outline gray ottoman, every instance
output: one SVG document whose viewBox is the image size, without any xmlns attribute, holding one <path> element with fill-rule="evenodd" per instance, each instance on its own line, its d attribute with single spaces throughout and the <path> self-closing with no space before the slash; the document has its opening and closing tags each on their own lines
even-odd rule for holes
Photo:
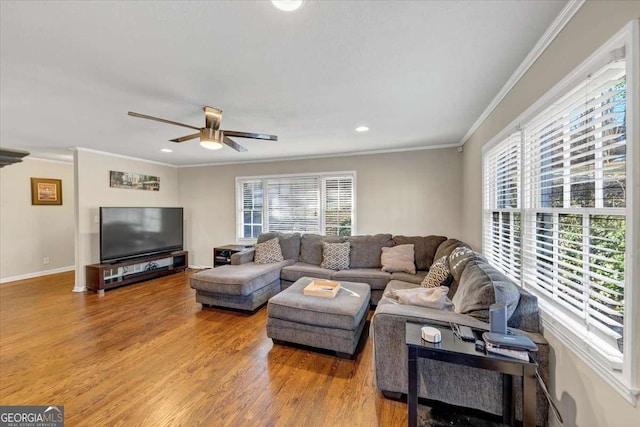
<svg viewBox="0 0 640 427">
<path fill-rule="evenodd" d="M 240 265 L 227 265 L 203 271 L 193 275 L 190 279 L 190 287 L 196 290 L 196 301 L 206 306 L 217 306 L 248 311 L 254 311 L 267 301 L 271 297 L 280 291 L 280 270 L 285 266 L 292 264 L 293 260 L 286 260 L 281 262 L 269 264 L 262 264 L 248 263 Z"/>
<path fill-rule="evenodd" d="M 364 283 L 348 282 L 340 282 L 341 288 L 335 298 L 328 298 L 304 295 L 303 290 L 314 278 L 302 277 L 285 290 L 269 299 L 267 306 L 268 313 L 267 326 L 267 336 L 271 338 L 276 342 L 281 341 L 305 345 L 335 351 L 338 356 L 350 358 L 354 354 L 366 321 L 370 298 L 370 286 Z"/>
</svg>

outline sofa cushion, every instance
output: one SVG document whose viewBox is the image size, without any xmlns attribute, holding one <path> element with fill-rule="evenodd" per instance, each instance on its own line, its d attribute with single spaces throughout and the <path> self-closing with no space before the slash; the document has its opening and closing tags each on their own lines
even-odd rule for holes
<svg viewBox="0 0 640 427">
<path fill-rule="evenodd" d="M 414 244 L 405 244 L 392 247 L 385 247 L 381 248 L 381 258 L 382 270 L 386 272 L 406 272 L 414 275 L 416 271 L 416 267 L 414 263 Z"/>
<path fill-rule="evenodd" d="M 402 281 L 418 285 L 423 281 L 426 276 L 428 272 L 426 271 L 416 271 L 416 274 L 411 274 L 403 272 L 393 272 L 391 275 L 391 280 L 395 280 Z"/>
<path fill-rule="evenodd" d="M 303 263 L 312 264 L 318 266 L 322 263 L 323 242 L 336 243 L 345 242 L 344 238 L 339 236 L 323 236 L 315 234 L 302 234 L 300 241 L 300 253 L 298 261 Z"/>
<path fill-rule="evenodd" d="M 475 259 L 468 262 L 463 272 L 456 292 L 452 299 L 457 313 L 466 314 L 487 322 L 489 321 L 489 306 L 497 301 L 506 305 L 508 319 L 513 314 L 519 302 L 520 294 L 518 287 L 507 277 L 483 260 Z"/>
<path fill-rule="evenodd" d="M 301 236 L 300 233 L 291 233 L 269 232 L 258 235 L 257 243 L 262 243 L 277 237 L 281 248 L 284 259 L 291 259 L 297 262 L 299 257 Z"/>
<path fill-rule="evenodd" d="M 275 263 L 283 261 L 284 259 L 281 248 L 279 243 L 279 239 L 277 237 L 267 241 L 263 243 L 256 244 L 255 247 L 254 262 L 257 264 L 264 264 Z"/>
<path fill-rule="evenodd" d="M 442 286 L 446 286 L 451 277 L 449 269 L 447 257 L 442 257 L 434 262 L 425 278 L 421 284 L 422 287 L 430 288 L 434 288 Z M 447 288 L 447 292 L 450 290 Z"/>
<path fill-rule="evenodd" d="M 415 261 L 417 270 L 428 270 L 433 262 L 435 258 L 436 251 L 441 243 L 447 240 L 446 237 L 433 235 L 427 236 L 404 236 L 400 235 L 393 237 L 393 240 L 396 245 L 413 244 L 415 252 Z"/>
<path fill-rule="evenodd" d="M 279 279 L 281 270 L 284 267 L 291 264 L 292 260 L 286 260 L 278 263 L 264 264 L 247 263 L 240 265 L 227 265 L 199 272 L 190 277 L 190 287 L 202 292 L 228 295 L 238 295 L 247 296 L 260 289 Z"/>
<path fill-rule="evenodd" d="M 453 250 L 461 246 L 465 247 L 469 247 L 468 245 L 456 239 L 447 239 L 439 245 L 434 256 L 434 259 L 439 259 L 443 256 L 449 256 Z"/>
<path fill-rule="evenodd" d="M 349 242 L 337 243 L 331 243 L 323 242 L 323 258 L 320 267 L 335 270 L 340 270 L 349 269 L 349 262 L 350 244 Z"/>
<path fill-rule="evenodd" d="M 389 247 L 393 246 L 392 234 L 378 234 L 376 235 L 350 236 L 345 240 L 351 243 L 350 268 L 381 268 L 381 252 L 382 247 Z"/>
<path fill-rule="evenodd" d="M 306 276 L 323 279 L 330 279 L 334 271 L 329 269 L 322 268 L 318 265 L 299 262 L 282 269 L 281 275 L 281 279 L 292 282 L 294 282 L 301 278 Z"/>
<path fill-rule="evenodd" d="M 360 268 L 354 269 L 335 271 L 331 276 L 332 280 L 340 281 L 363 282 L 370 285 L 371 289 L 380 290 L 384 289 L 391 278 L 391 274 L 375 268 Z"/>
</svg>

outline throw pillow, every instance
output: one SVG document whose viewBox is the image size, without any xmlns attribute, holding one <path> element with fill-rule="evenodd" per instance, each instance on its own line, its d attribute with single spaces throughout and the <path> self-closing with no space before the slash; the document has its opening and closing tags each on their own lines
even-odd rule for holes
<svg viewBox="0 0 640 427">
<path fill-rule="evenodd" d="M 414 244 L 404 244 L 392 247 L 382 247 L 381 259 L 382 271 L 389 272 L 406 272 L 412 274 L 416 274 L 416 267 L 414 263 Z"/>
<path fill-rule="evenodd" d="M 284 261 L 284 259 L 281 248 L 279 243 L 279 239 L 277 237 L 255 245 L 254 262 L 257 264 L 266 264 L 279 262 Z"/>
<path fill-rule="evenodd" d="M 449 256 L 449 270 L 456 282 L 460 282 L 462 274 L 468 263 L 475 260 L 478 261 L 486 261 L 486 259 L 480 254 L 467 247 L 461 246 L 453 250 Z"/>
<path fill-rule="evenodd" d="M 449 270 L 447 257 L 442 257 L 433 263 L 421 285 L 423 287 L 429 288 L 433 288 L 441 286 L 447 284 L 447 283 L 451 277 L 450 271 Z"/>
<path fill-rule="evenodd" d="M 349 269 L 350 242 L 338 243 L 331 243 L 323 242 L 323 258 L 320 266 L 323 268 L 335 270 L 342 270 Z"/>
<path fill-rule="evenodd" d="M 444 310 L 450 310 L 452 307 L 452 303 L 447 296 L 449 289 L 446 285 L 433 288 L 427 288 L 421 287 L 406 289 L 393 289 L 389 291 L 385 291 L 384 295 L 389 298 L 396 300 L 399 304 L 418 306 Z"/>
<path fill-rule="evenodd" d="M 396 245 L 413 244 L 415 253 L 415 262 L 417 270 L 422 271 L 428 271 L 435 259 L 436 261 L 435 254 L 437 249 L 443 242 L 447 240 L 446 237 L 431 235 L 429 236 L 393 236 L 393 240 Z"/>
</svg>

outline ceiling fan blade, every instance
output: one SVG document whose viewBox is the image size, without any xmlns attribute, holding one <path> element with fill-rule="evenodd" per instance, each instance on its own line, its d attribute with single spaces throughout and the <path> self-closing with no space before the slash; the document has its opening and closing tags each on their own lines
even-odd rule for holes
<svg viewBox="0 0 640 427">
<path fill-rule="evenodd" d="M 217 130 L 219 129 L 221 123 L 223 111 L 219 109 L 211 107 L 206 106 L 204 107 L 205 115 L 206 128 Z"/>
<path fill-rule="evenodd" d="M 151 120 L 174 125 L 185 127 L 197 130 L 200 130 L 200 128 L 193 126 L 177 122 L 164 119 L 151 116 L 133 112 L 129 111 L 128 115 L 135 117 Z"/>
<path fill-rule="evenodd" d="M 265 140 L 278 141 L 278 137 L 276 135 L 262 134 L 246 132 L 223 130 L 223 133 L 228 136 L 247 138 Z"/>
<path fill-rule="evenodd" d="M 238 144 L 237 143 L 226 136 L 224 136 L 223 141 L 224 144 L 234 149 L 239 152 L 244 152 L 248 150 L 244 147 Z"/>
<path fill-rule="evenodd" d="M 200 135 L 200 133 L 196 133 L 196 134 L 189 135 L 173 139 L 172 139 L 169 141 L 179 143 L 184 142 L 193 139 L 198 138 Z"/>
</svg>

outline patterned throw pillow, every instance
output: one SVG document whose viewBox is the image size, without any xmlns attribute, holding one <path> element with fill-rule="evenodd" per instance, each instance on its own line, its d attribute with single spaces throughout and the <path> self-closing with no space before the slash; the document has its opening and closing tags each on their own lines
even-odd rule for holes
<svg viewBox="0 0 640 427">
<path fill-rule="evenodd" d="M 431 288 L 438 287 L 444 285 L 448 280 L 450 276 L 447 257 L 444 256 L 434 262 L 429 270 L 427 275 L 421 284 L 422 287 Z"/>
<path fill-rule="evenodd" d="M 255 245 L 254 262 L 257 264 L 266 264 L 279 262 L 284 261 L 284 259 L 281 248 L 279 243 L 279 239 L 277 237 L 272 239 L 265 242 L 261 243 Z"/>
<path fill-rule="evenodd" d="M 350 242 L 338 243 L 331 243 L 323 242 L 323 259 L 320 267 L 335 270 L 342 270 L 349 269 Z"/>
</svg>

